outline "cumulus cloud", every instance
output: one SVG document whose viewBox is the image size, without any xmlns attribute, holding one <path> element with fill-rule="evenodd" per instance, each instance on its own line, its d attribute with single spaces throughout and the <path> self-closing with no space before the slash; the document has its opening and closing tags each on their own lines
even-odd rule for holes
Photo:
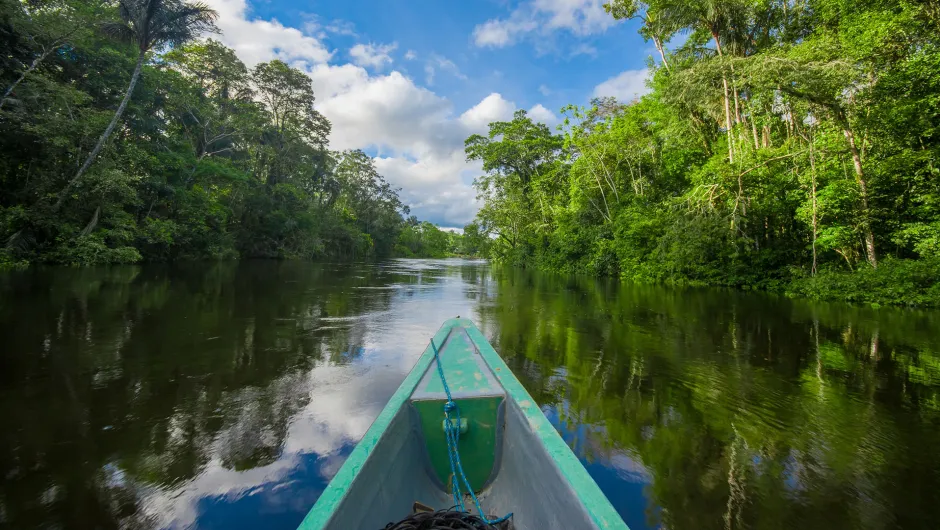
<svg viewBox="0 0 940 530">
<path fill-rule="evenodd" d="M 413 50 L 408 50 L 404 56 L 405 60 L 415 60 L 417 57 L 417 53 Z"/>
<path fill-rule="evenodd" d="M 491 93 L 479 103 L 466 111 L 458 119 L 468 132 L 482 134 L 487 133 L 489 123 L 496 121 L 510 121 L 517 109 L 515 104 L 507 100 L 499 93 Z M 552 111 L 540 104 L 537 104 L 526 112 L 532 120 L 552 126 L 558 123 L 558 118 Z"/>
<path fill-rule="evenodd" d="M 529 117 L 535 121 L 543 123 L 547 125 L 552 126 L 559 122 L 558 118 L 552 111 L 540 104 L 535 104 L 528 112 Z"/>
<path fill-rule="evenodd" d="M 480 164 L 466 162 L 463 147 L 464 138 L 474 133 L 486 133 L 489 121 L 510 119 L 517 106 L 497 93 L 490 94 L 464 112 L 455 109 L 449 100 L 420 85 L 399 71 L 376 72 L 388 67 L 395 44 L 363 44 L 349 55 L 357 62 L 334 63 L 335 55 L 325 44 L 326 35 L 352 28 L 335 22 L 307 27 L 307 34 L 273 20 L 259 19 L 252 14 L 247 0 L 207 0 L 219 13 L 220 39 L 229 46 L 250 66 L 277 58 L 303 70 L 311 77 L 317 99 L 315 105 L 332 123 L 330 147 L 337 150 L 364 149 L 377 153 L 376 166 L 393 186 L 402 188 L 401 197 L 419 218 L 447 226 L 461 226 L 472 220 L 479 207 L 471 183 L 482 171 Z M 429 54 L 423 58 L 439 77 L 446 73 L 459 79 L 466 78 L 454 62 L 440 55 Z M 529 110 L 534 119 L 550 124 L 558 121 L 553 113 L 540 104 Z M 411 50 L 404 55 L 418 59 L 418 54 Z"/>
<path fill-rule="evenodd" d="M 460 226 L 472 220 L 480 205 L 475 200 L 476 192 L 469 183 L 481 172 L 479 165 L 466 163 L 462 141 L 473 132 L 485 132 L 486 121 L 483 126 L 468 117 L 501 119 L 510 117 L 515 107 L 496 93 L 470 110 L 467 118 L 455 116 L 451 102 L 416 83 L 396 70 L 386 75 L 370 76 L 361 66 L 347 65 L 319 65 L 310 72 L 316 92 L 321 95 L 316 106 L 333 124 L 330 140 L 332 149 L 374 148 L 379 154 L 376 158 L 377 169 L 393 186 L 402 188 L 401 197 L 419 218 L 443 225 Z M 489 106 L 498 101 L 497 107 L 508 109 L 508 113 L 494 113 Z"/>
<path fill-rule="evenodd" d="M 459 121 L 466 127 L 468 131 L 482 134 L 486 132 L 489 123 L 496 121 L 506 121 L 511 120 L 516 107 L 513 103 L 506 100 L 498 93 L 492 93 L 487 96 L 479 103 L 466 111 L 459 117 Z"/>
<path fill-rule="evenodd" d="M 578 36 L 584 36 L 602 32 L 618 22 L 603 10 L 604 0 L 532 0 L 519 6 L 506 18 L 491 19 L 475 27 L 473 33 L 473 41 L 479 47 L 502 47 L 510 45 L 533 33 L 546 35 L 558 30 L 564 30 Z"/>
<path fill-rule="evenodd" d="M 452 111 L 450 102 L 426 89 L 415 85 L 413 81 L 397 71 L 381 76 L 369 76 L 364 70 L 350 71 L 350 65 L 335 66 L 323 64 L 311 72 L 316 90 L 320 83 L 332 87 L 333 95 L 321 100 L 316 106 L 333 124 L 330 140 L 333 149 L 365 148 L 373 146 L 386 151 L 419 155 L 433 152 L 437 149 L 449 150 L 450 146 L 442 137 L 447 120 Z M 342 83 L 334 83 L 337 77 Z"/>
<path fill-rule="evenodd" d="M 462 226 L 472 220 L 480 206 L 476 198 L 476 191 L 467 183 L 483 171 L 477 164 L 468 164 L 462 149 L 455 149 L 444 155 L 433 154 L 413 160 L 402 157 L 376 157 L 376 166 L 380 173 L 393 184 L 402 188 L 401 194 L 403 201 L 410 205 L 413 213 L 421 219 L 429 220 L 444 226 Z"/>
<path fill-rule="evenodd" d="M 641 69 L 637 70 L 628 70 L 623 72 L 616 76 L 606 80 L 595 87 L 593 93 L 593 97 L 613 97 L 622 102 L 628 102 L 641 97 L 650 91 L 646 84 L 649 73 L 647 69 Z"/>
<path fill-rule="evenodd" d="M 479 47 L 502 47 L 513 44 L 520 35 L 534 31 L 539 26 L 535 20 L 527 18 L 517 11 L 508 20 L 493 19 L 475 27 L 473 31 L 474 43 Z"/>
<path fill-rule="evenodd" d="M 397 43 L 393 43 L 384 45 L 376 45 L 372 43 L 365 44 L 361 43 L 357 44 L 351 48 L 349 53 L 355 63 L 364 67 L 371 67 L 376 69 L 380 69 L 385 65 L 394 62 L 390 53 L 397 48 Z"/>
<path fill-rule="evenodd" d="M 218 38 L 225 44 L 235 50 L 240 59 L 251 67 L 261 62 L 277 59 L 294 64 L 301 63 L 308 66 L 329 61 L 333 54 L 317 37 L 305 34 L 299 29 L 285 26 L 275 19 L 264 20 L 250 15 L 247 0 L 208 0 L 207 4 L 218 12 L 217 25 L 222 33 Z"/>
</svg>

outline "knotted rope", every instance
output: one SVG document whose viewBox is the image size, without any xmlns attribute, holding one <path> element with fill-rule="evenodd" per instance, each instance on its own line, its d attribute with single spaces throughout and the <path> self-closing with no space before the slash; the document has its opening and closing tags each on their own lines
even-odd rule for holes
<svg viewBox="0 0 940 530">
<path fill-rule="evenodd" d="M 487 518 L 463 470 L 458 449 L 458 442 L 460 431 L 460 414 L 459 407 L 453 399 L 440 361 L 439 352 L 432 338 L 430 343 L 433 350 L 439 376 L 446 394 L 447 400 L 444 406 L 445 424 L 444 430 L 447 441 L 452 477 L 452 491 L 455 507 L 458 512 L 467 513 L 463 500 L 463 496 L 461 492 L 461 482 L 464 484 L 473 501 L 482 521 L 488 525 L 494 525 L 507 520 L 513 516 L 512 512 L 502 517 L 491 520 Z M 452 421 L 452 416 L 457 421 Z"/>
</svg>

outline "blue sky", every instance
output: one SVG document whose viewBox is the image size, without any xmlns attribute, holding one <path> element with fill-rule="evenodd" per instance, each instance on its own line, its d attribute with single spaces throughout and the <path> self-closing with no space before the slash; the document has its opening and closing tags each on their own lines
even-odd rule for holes
<svg viewBox="0 0 940 530">
<path fill-rule="evenodd" d="M 462 141 L 471 133 L 485 133 L 487 122 L 510 118 L 515 109 L 526 109 L 536 119 L 555 127 L 561 107 L 569 103 L 586 104 L 594 95 L 610 95 L 626 101 L 645 91 L 646 65 L 654 50 L 637 33 L 637 21 L 616 22 L 602 11 L 603 0 L 352 0 L 299 2 L 284 0 L 208 0 L 219 13 L 220 40 L 232 47 L 249 66 L 278 57 L 310 74 L 317 97 L 316 107 L 332 121 L 331 148 L 338 149 L 361 148 L 375 157 L 380 172 L 397 188 L 415 215 L 445 227 L 459 227 L 473 219 L 478 207 L 471 181 L 482 172 L 478 163 L 465 162 Z"/>
</svg>

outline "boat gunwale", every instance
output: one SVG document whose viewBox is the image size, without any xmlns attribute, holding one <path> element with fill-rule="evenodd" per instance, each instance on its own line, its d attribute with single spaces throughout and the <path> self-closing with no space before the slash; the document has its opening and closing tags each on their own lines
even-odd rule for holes
<svg viewBox="0 0 940 530">
<path fill-rule="evenodd" d="M 522 412 L 533 431 L 541 441 L 549 455 L 578 498 L 582 505 L 599 529 L 630 529 L 597 484 L 555 428 L 546 417 L 539 406 L 477 327 L 472 324 L 464 329 L 509 397 Z"/>
<path fill-rule="evenodd" d="M 299 525 L 297 530 L 321 530 L 326 527 L 336 510 L 343 501 L 353 482 L 399 411 L 407 402 L 434 358 L 434 351 L 429 343 L 424 352 L 359 442 Z M 462 324 L 461 319 L 449 319 L 433 337 L 435 344 L 443 344 L 453 328 Z"/>
<path fill-rule="evenodd" d="M 506 400 L 512 400 L 522 413 L 533 432 L 542 443 L 551 460 L 568 483 L 577 498 L 598 528 L 629 530 L 622 518 L 567 444 L 546 417 L 538 405 L 481 332 L 471 320 L 458 317 L 446 321 L 433 337 L 434 343 L 442 347 L 455 327 L 462 328 L 506 394 Z M 345 498 L 354 480 L 371 455 L 392 421 L 408 401 L 432 363 L 435 354 L 430 342 L 421 356 L 324 491 L 299 525 L 297 530 L 321 530 L 325 528 Z"/>
</svg>

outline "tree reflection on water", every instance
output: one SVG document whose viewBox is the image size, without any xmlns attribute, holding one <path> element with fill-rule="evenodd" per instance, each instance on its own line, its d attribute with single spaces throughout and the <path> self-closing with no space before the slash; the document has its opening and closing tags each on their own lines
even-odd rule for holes
<svg viewBox="0 0 940 530">
<path fill-rule="evenodd" d="M 257 262 L 90 269 L 37 269 L 0 277 L 0 404 L 6 412 L 0 443 L 0 528 L 296 527 L 399 384 L 441 322 L 454 314 L 475 319 L 632 528 L 932 528 L 940 513 L 940 369 L 938 313 L 862 309 L 714 290 L 671 289 L 493 268 L 479 262 L 399 260 L 382 264 L 338 265 L 283 262 Z"/>
</svg>

